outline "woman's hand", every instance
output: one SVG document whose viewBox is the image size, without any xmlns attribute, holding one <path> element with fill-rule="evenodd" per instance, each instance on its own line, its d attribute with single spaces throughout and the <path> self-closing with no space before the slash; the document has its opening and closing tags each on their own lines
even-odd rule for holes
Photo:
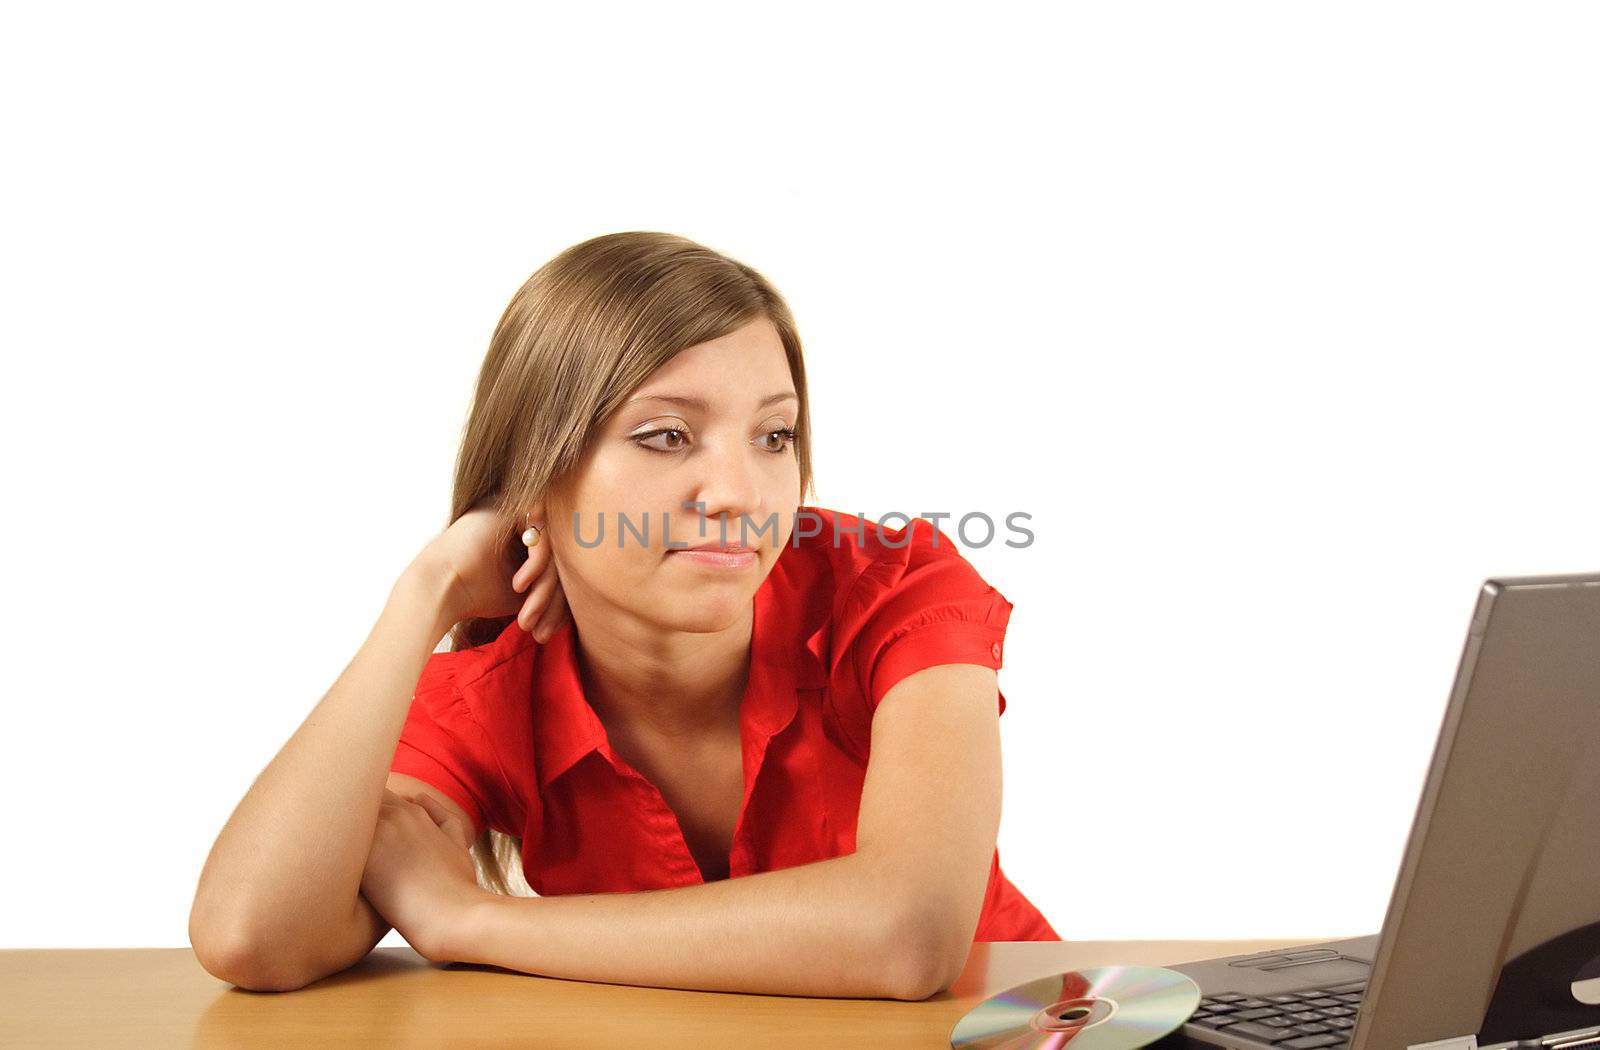
<svg viewBox="0 0 1600 1050">
<path fill-rule="evenodd" d="M 490 502 L 483 502 L 470 509 L 436 537 L 422 553 L 444 567 L 451 580 L 448 602 L 453 622 L 477 618 L 501 618 L 515 615 L 519 625 L 542 644 L 562 625 L 568 610 L 547 536 L 530 549 L 521 544 L 520 532 L 513 534 Z"/>
<path fill-rule="evenodd" d="M 517 623 L 525 630 L 529 630 L 541 645 L 560 627 L 567 615 L 567 605 L 560 582 L 558 568 L 550 553 L 550 542 L 543 538 L 536 546 L 528 550 L 528 556 L 512 578 L 512 587 L 519 593 L 527 590 L 527 596 L 517 615 Z"/>
<path fill-rule="evenodd" d="M 450 961 L 470 907 L 492 893 L 478 885 L 470 850 L 470 828 L 463 831 L 448 820 L 449 814 L 423 794 L 409 800 L 386 788 L 372 845 L 359 890 L 376 911 L 398 931 L 417 952 L 431 961 Z"/>
</svg>

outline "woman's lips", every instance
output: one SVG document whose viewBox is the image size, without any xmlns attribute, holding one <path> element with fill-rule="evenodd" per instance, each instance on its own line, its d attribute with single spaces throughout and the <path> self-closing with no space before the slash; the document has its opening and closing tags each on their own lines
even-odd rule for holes
<svg viewBox="0 0 1600 1050">
<path fill-rule="evenodd" d="M 736 550 L 713 549 L 676 549 L 669 551 L 671 557 L 711 569 L 742 569 L 754 565 L 758 559 L 754 549 Z"/>
</svg>

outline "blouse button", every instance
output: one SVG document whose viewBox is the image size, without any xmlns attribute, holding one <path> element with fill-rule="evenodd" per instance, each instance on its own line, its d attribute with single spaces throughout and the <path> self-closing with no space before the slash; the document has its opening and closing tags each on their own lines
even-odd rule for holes
<svg viewBox="0 0 1600 1050">
<path fill-rule="evenodd" d="M 992 645 L 991 650 L 992 656 L 997 659 L 1001 656 L 1001 645 L 997 642 Z"/>
</svg>

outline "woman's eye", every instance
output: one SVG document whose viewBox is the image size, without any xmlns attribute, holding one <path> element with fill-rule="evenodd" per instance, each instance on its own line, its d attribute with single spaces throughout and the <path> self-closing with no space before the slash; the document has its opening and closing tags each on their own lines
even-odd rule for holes
<svg viewBox="0 0 1600 1050">
<path fill-rule="evenodd" d="M 682 430 L 671 428 L 665 428 L 634 436 L 634 440 L 643 447 L 654 451 L 671 452 L 679 450 L 686 435 Z M 667 442 L 668 447 L 664 448 L 654 445 L 645 444 L 645 442 L 657 438 L 663 438 L 667 439 L 676 438 L 676 442 L 669 440 Z"/>
<path fill-rule="evenodd" d="M 774 448 L 769 446 L 767 450 L 777 454 L 786 450 L 795 440 L 795 431 L 790 428 L 780 428 L 763 436 L 768 439 L 775 437 L 780 439 L 778 447 Z"/>
</svg>

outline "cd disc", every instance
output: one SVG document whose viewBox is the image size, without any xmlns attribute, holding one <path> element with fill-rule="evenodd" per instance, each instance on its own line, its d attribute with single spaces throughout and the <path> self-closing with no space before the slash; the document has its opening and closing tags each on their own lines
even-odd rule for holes
<svg viewBox="0 0 1600 1050">
<path fill-rule="evenodd" d="M 1012 988 L 983 1001 L 960 1019 L 949 1036 L 954 1050 L 1023 1050 L 1027 1048 L 1069 1048 L 1073 1050 L 1129 1050 L 1146 1046 L 1179 1028 L 1198 1006 L 1201 990 L 1187 975 L 1168 969 L 1142 966 L 1111 966 L 1051 975 Z"/>
</svg>

